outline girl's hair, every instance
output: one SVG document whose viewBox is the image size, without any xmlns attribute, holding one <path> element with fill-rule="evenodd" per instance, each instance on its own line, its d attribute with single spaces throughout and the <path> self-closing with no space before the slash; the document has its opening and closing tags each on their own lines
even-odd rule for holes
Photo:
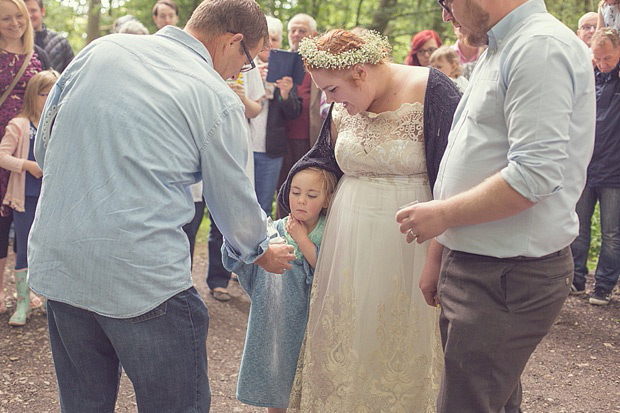
<svg viewBox="0 0 620 413">
<path fill-rule="evenodd" d="M 26 54 L 34 49 L 34 31 L 29 15 L 26 4 L 25 4 L 24 0 L 0 0 L 0 1 L 4 1 L 11 2 L 16 5 L 23 17 L 25 21 L 26 29 L 22 37 L 23 49 L 23 53 Z"/>
<path fill-rule="evenodd" d="M 456 62 L 456 68 L 453 73 L 453 76 L 456 78 L 462 75 L 462 71 L 458 55 L 455 50 L 448 46 L 440 46 L 437 50 L 433 52 L 429 59 L 430 64 L 432 64 L 438 60 L 445 59 L 449 64 L 454 65 Z"/>
<path fill-rule="evenodd" d="M 20 117 L 24 117 L 29 119 L 33 119 L 40 115 L 37 112 L 35 103 L 38 95 L 46 90 L 49 90 L 54 84 L 58 78 L 59 74 L 53 70 L 45 70 L 36 74 L 29 80 L 25 91 L 22 110 L 18 115 Z"/>
<path fill-rule="evenodd" d="M 442 44 L 441 40 L 439 36 L 435 31 L 431 30 L 423 30 L 415 35 L 412 39 L 410 51 L 405 60 L 406 65 L 416 66 L 420 66 L 420 63 L 417 57 L 417 53 L 422 47 L 425 43 L 431 39 L 435 39 L 435 40 L 439 48 Z"/>
<path fill-rule="evenodd" d="M 316 175 L 317 179 L 322 181 L 323 186 L 323 190 L 328 201 L 328 203 L 331 203 L 331 199 L 334 193 L 337 183 L 336 177 L 333 173 L 329 172 L 324 169 L 316 167 L 310 167 L 297 172 L 307 171 L 311 171 Z M 325 207 L 322 212 L 323 214 L 326 213 Z"/>
</svg>

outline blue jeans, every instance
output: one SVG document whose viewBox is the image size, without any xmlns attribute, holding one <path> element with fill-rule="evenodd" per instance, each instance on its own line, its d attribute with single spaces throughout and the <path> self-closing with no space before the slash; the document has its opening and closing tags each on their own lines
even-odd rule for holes
<svg viewBox="0 0 620 413">
<path fill-rule="evenodd" d="M 598 262 L 595 272 L 595 288 L 607 292 L 611 292 L 617 283 L 620 272 L 620 188 L 591 188 L 586 186 L 576 206 L 580 227 L 578 236 L 571 245 L 575 267 L 573 283 L 581 289 L 585 286 L 587 272 L 587 262 L 591 236 L 591 220 L 597 201 L 599 202 L 601 231 L 602 240 Z"/>
<path fill-rule="evenodd" d="M 113 412 L 117 396 L 122 365 L 134 387 L 139 412 L 209 412 L 211 398 L 207 374 L 206 342 L 209 319 L 207 309 L 196 291 L 193 287 L 174 296 L 154 309 L 140 316 L 128 319 L 118 319 L 101 316 L 92 312 L 51 300 L 47 301 L 50 342 L 58 384 L 61 409 L 62 413 L 100 413 Z"/>
<path fill-rule="evenodd" d="M 20 212 L 16 210 L 13 211 L 13 219 L 15 230 L 15 245 L 16 249 L 15 270 L 22 270 L 28 268 L 27 251 L 29 233 L 33 222 L 38 201 L 39 198 L 35 196 L 25 196 L 24 206 L 26 211 Z"/>
<path fill-rule="evenodd" d="M 272 213 L 272 207 L 275 191 L 279 188 L 276 188 L 278 179 L 282 165 L 284 157 L 279 157 L 275 158 L 269 157 L 266 153 L 258 152 L 253 152 L 254 160 L 255 189 L 258 201 L 261 207 L 269 217 Z"/>
</svg>

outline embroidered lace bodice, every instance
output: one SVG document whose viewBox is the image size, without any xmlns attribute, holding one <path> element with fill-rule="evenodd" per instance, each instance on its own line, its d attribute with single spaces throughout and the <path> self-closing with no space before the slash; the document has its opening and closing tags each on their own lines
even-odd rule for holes
<svg viewBox="0 0 620 413">
<path fill-rule="evenodd" d="M 334 122 L 338 131 L 338 136 L 335 147 L 335 153 L 338 164 L 345 174 L 357 176 L 408 176 L 426 174 L 426 165 L 424 147 L 423 114 L 423 106 L 419 103 L 405 103 L 396 110 L 377 114 L 369 112 L 362 112 L 352 116 L 348 114 L 342 105 L 335 105 L 333 115 Z"/>
</svg>

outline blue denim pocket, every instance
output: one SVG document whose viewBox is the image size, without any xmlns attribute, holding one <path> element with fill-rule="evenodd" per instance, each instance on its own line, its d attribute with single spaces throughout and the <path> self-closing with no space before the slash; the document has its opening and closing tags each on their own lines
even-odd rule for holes
<svg viewBox="0 0 620 413">
<path fill-rule="evenodd" d="M 157 307 L 150 311 L 146 313 L 136 317 L 130 318 L 127 320 L 131 323 L 134 324 L 150 320 L 165 315 L 167 310 L 167 305 L 168 301 L 164 302 Z"/>
</svg>

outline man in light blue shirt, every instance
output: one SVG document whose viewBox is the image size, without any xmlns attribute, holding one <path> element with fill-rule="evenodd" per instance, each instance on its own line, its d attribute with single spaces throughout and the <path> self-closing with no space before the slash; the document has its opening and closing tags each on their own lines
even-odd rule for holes
<svg viewBox="0 0 620 413">
<path fill-rule="evenodd" d="M 192 285 L 188 239 L 181 228 L 195 215 L 189 185 L 203 179 L 206 203 L 228 241 L 229 251 L 246 263 L 254 262 L 271 272 L 282 273 L 295 258 L 289 246 L 268 246 L 265 216 L 244 171 L 247 157 L 247 130 L 243 104 L 223 80 L 253 67 L 253 57 L 268 45 L 268 33 L 264 15 L 255 0 L 206 0 L 197 7 L 184 30 L 169 26 L 152 36 L 108 35 L 90 44 L 76 57 L 57 82 L 46 103 L 36 141 L 35 156 L 44 173 L 43 187 L 29 241 L 29 282 L 32 289 L 48 298 L 48 320 L 62 412 L 106 412 L 114 409 L 121 364 L 134 385 L 139 411 L 208 412 L 210 403 L 206 358 L 207 310 Z"/>
<path fill-rule="evenodd" d="M 442 303 L 440 324 L 445 357 L 445 365 L 438 402 L 438 412 L 519 412 L 521 400 L 520 376 L 531 354 L 552 325 L 569 293 L 573 269 L 569 246 L 579 231 L 575 207 L 585 183 L 586 170 L 593 148 L 595 117 L 595 103 L 593 73 L 585 45 L 565 26 L 548 14 L 543 0 L 437 0 L 443 8 L 444 19 L 460 29 L 472 46 L 489 45 L 470 78 L 470 85 L 455 113 L 448 144 L 434 190 L 436 200 L 412 206 L 396 215 L 408 242 L 431 240 L 427 264 L 420 285 L 428 304 Z"/>
</svg>

